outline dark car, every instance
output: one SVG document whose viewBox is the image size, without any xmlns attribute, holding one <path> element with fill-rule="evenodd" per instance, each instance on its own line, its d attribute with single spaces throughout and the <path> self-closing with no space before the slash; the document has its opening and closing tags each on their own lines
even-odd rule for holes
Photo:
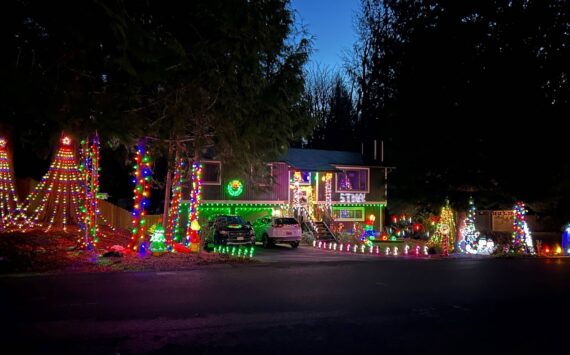
<svg viewBox="0 0 570 355">
<path fill-rule="evenodd" d="M 213 240 L 215 245 L 255 245 L 255 234 L 253 229 L 249 222 L 246 222 L 241 216 L 233 215 L 221 215 L 216 218 L 213 224 Z"/>
</svg>

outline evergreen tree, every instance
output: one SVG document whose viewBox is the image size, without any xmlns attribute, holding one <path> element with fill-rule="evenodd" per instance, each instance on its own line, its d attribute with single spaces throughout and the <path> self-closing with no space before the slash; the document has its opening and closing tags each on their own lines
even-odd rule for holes
<svg viewBox="0 0 570 355">
<path fill-rule="evenodd" d="M 523 202 L 519 201 L 514 205 L 514 210 L 512 240 L 512 251 L 518 254 L 535 254 L 532 236 L 525 217 L 527 211 Z"/>
<path fill-rule="evenodd" d="M 464 228 L 462 228 L 462 233 L 463 239 L 460 243 L 459 250 L 462 252 L 466 252 L 470 254 L 477 254 L 477 250 L 478 240 L 480 234 L 475 225 L 476 219 L 476 207 L 474 201 L 471 196 L 469 199 L 469 204 Z"/>
</svg>

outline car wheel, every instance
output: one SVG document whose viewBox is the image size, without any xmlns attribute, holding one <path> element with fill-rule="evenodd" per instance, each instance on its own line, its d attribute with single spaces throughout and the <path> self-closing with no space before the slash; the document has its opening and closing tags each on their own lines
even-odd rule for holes
<svg viewBox="0 0 570 355">
<path fill-rule="evenodd" d="M 296 242 L 292 242 L 291 245 L 292 248 L 297 248 L 299 246 L 299 242 L 298 241 Z"/>
<path fill-rule="evenodd" d="M 270 248 L 272 245 L 272 243 L 267 234 L 264 234 L 262 238 L 263 247 L 266 248 Z"/>
</svg>

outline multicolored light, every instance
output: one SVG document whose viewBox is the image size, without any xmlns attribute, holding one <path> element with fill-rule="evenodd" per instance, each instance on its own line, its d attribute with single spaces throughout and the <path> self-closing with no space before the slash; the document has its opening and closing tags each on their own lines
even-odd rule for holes
<svg viewBox="0 0 570 355">
<path fill-rule="evenodd" d="M 476 217 L 476 209 L 473 198 L 471 196 L 469 199 L 469 208 L 467 212 L 467 216 L 465 220 L 465 226 L 461 229 L 461 233 L 463 236 L 463 240 L 458 244 L 458 248 L 461 252 L 465 252 L 471 254 L 477 254 L 478 240 L 480 234 L 475 225 Z"/>
<path fill-rule="evenodd" d="M 444 255 L 446 255 L 454 250 L 455 241 L 456 237 L 456 226 L 455 221 L 454 212 L 450 206 L 449 201 L 450 200 L 446 200 L 445 204 L 442 208 L 436 227 L 436 231 L 431 237 L 429 243 L 431 245 L 437 246 L 441 248 Z"/>
<path fill-rule="evenodd" d="M 0 231 L 12 228 L 22 230 L 33 225 L 27 217 L 22 211 L 15 188 L 12 166 L 7 147 L 7 141 L 4 137 L 0 137 Z"/>
<path fill-rule="evenodd" d="M 184 159 L 180 158 L 176 158 L 176 166 L 172 186 L 172 196 L 168 218 L 167 224 L 166 235 L 166 241 L 170 244 L 173 240 L 180 241 L 175 239 L 180 237 L 179 225 L 180 203 L 182 196 L 182 187 L 184 170 L 186 165 Z"/>
<path fill-rule="evenodd" d="M 329 172 L 328 172 L 324 174 L 325 184 L 325 206 L 327 213 L 331 213 L 332 199 L 332 180 L 333 174 Z"/>
<path fill-rule="evenodd" d="M 534 255 L 535 253 L 532 237 L 525 216 L 527 211 L 523 202 L 519 201 L 514 205 L 513 227 L 512 238 L 513 248 L 513 252 L 520 254 L 529 254 Z"/>
<path fill-rule="evenodd" d="M 80 225 L 82 218 L 79 204 L 82 194 L 82 178 L 77 166 L 74 152 L 71 146 L 72 141 L 68 136 L 64 136 L 47 173 L 28 197 L 24 204 L 25 208 L 34 223 L 43 223 L 47 226 L 45 230 L 49 230 L 53 227 L 60 227 L 66 231 L 68 225 Z"/>
<path fill-rule="evenodd" d="M 83 182 L 83 187 L 82 202 L 80 207 L 82 218 L 80 226 L 83 231 L 83 237 L 78 240 L 80 247 L 90 250 L 94 247 L 99 240 L 99 233 L 98 218 L 100 214 L 97 195 L 99 191 L 99 155 L 100 145 L 97 133 L 90 142 L 88 138 L 81 142 L 81 163 L 79 169 Z"/>
<path fill-rule="evenodd" d="M 186 244 L 190 244 L 191 250 L 196 251 L 199 249 L 200 241 L 198 230 L 192 229 L 192 222 L 198 219 L 199 213 L 198 207 L 199 207 L 201 201 L 202 181 L 202 175 L 203 165 L 197 161 L 192 164 L 191 177 L 191 186 L 190 207 L 188 213 L 188 222 L 186 236 Z"/>
<path fill-rule="evenodd" d="M 146 208 L 148 207 L 150 194 L 150 186 L 152 174 L 151 167 L 151 159 L 142 140 L 137 147 L 135 159 L 133 184 L 135 184 L 134 193 L 134 203 L 132 215 L 132 224 L 131 239 L 127 247 L 135 251 L 139 250 L 142 254 L 146 251 L 144 241 L 147 229 L 146 226 Z"/>
</svg>

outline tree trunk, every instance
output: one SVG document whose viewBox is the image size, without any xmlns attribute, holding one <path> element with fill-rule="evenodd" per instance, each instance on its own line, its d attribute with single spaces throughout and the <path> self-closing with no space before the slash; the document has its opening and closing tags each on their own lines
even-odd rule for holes
<svg viewBox="0 0 570 355">
<path fill-rule="evenodd" d="M 173 150 L 172 143 L 169 143 L 168 155 L 167 159 L 168 161 L 168 165 L 166 181 L 165 192 L 164 205 L 162 223 L 162 225 L 165 231 L 167 227 L 167 222 L 169 211 L 169 206 L 171 190 L 172 180 L 172 166 L 176 166 L 176 162 L 178 155 L 178 149 L 176 149 L 177 154 L 175 158 L 174 165 L 171 158 Z"/>
</svg>

